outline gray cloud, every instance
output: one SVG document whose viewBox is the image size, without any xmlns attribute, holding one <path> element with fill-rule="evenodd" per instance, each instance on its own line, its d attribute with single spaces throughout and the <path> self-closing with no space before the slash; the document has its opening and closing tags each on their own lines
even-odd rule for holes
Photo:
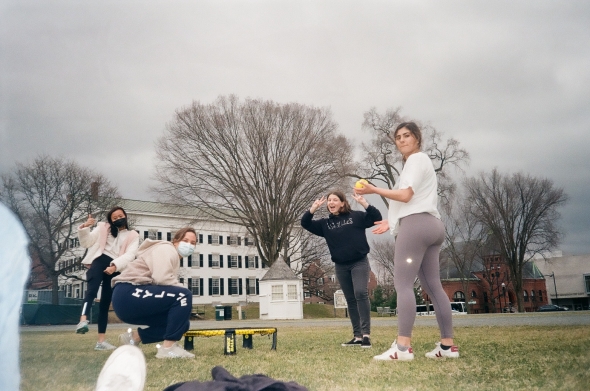
<svg viewBox="0 0 590 391">
<path fill-rule="evenodd" d="M 94 4 L 5 1 L 0 7 L 1 96 L 0 113 L 0 172 L 8 171 L 16 161 L 25 161 L 40 153 L 70 157 L 109 176 L 127 198 L 153 198 L 147 190 L 154 167 L 154 144 L 177 109 L 195 100 L 210 102 L 222 93 L 330 107 L 342 132 L 359 143 L 365 138 L 361 128 L 364 112 L 373 106 L 381 110 L 402 105 L 404 115 L 426 122 L 460 141 L 473 157 L 467 175 L 496 167 L 506 172 L 524 171 L 550 178 L 570 195 L 570 202 L 563 210 L 564 250 L 573 253 L 590 253 L 590 204 L 586 195 L 590 187 L 586 156 L 590 135 L 590 4 L 582 1 L 555 2 L 551 1 L 438 2 L 268 1 L 131 2 L 123 1 Z"/>
</svg>

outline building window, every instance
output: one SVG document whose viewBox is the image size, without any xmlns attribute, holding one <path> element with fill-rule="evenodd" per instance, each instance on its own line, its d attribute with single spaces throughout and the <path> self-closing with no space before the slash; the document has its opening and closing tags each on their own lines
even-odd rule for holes
<svg viewBox="0 0 590 391">
<path fill-rule="evenodd" d="M 202 259 L 201 254 L 197 253 L 193 253 L 189 258 L 191 259 L 191 263 L 189 264 L 192 268 L 196 268 L 200 267 L 200 261 L 196 261 Z M 194 256 L 194 260 L 193 258 Z"/>
<path fill-rule="evenodd" d="M 477 298 L 477 294 L 475 290 L 472 290 L 471 294 L 471 298 Z"/>
<path fill-rule="evenodd" d="M 304 294 L 304 298 L 311 298 L 311 293 L 309 291 L 305 291 Z"/>
<path fill-rule="evenodd" d="M 528 302 L 529 300 L 529 298 L 526 290 L 523 290 L 523 292 L 524 302 Z"/>
<path fill-rule="evenodd" d="M 464 302 L 465 300 L 465 294 L 461 291 L 456 291 L 453 296 L 453 301 L 458 302 Z"/>
<path fill-rule="evenodd" d="M 248 268 L 253 269 L 255 268 L 255 257 L 254 255 L 251 255 L 247 256 L 247 266 Z"/>
<path fill-rule="evenodd" d="M 198 296 L 200 295 L 200 279 L 198 278 L 194 278 L 193 276 L 191 286 L 190 288 L 193 295 Z"/>
<path fill-rule="evenodd" d="M 210 244 L 219 245 L 223 244 L 223 236 L 222 236 L 218 234 L 214 234 L 212 235 L 208 235 L 208 243 Z"/>
<path fill-rule="evenodd" d="M 318 286 L 319 285 L 323 285 L 324 281 L 324 279 L 322 278 L 318 278 L 316 282 Z"/>
<path fill-rule="evenodd" d="M 590 294 L 590 274 L 585 274 L 584 277 L 584 282 L 585 286 L 586 294 Z"/>
<path fill-rule="evenodd" d="M 211 283 L 212 285 L 211 287 L 212 295 L 216 296 L 220 295 L 220 279 L 219 277 L 215 277 L 211 279 Z"/>
<path fill-rule="evenodd" d="M 245 246 L 255 246 L 255 242 L 252 238 L 246 237 L 244 238 L 245 242 Z"/>
<path fill-rule="evenodd" d="M 272 301 L 278 300 L 282 301 L 283 299 L 283 285 L 272 285 L 271 288 L 272 295 L 271 298 Z"/>
<path fill-rule="evenodd" d="M 287 293 L 288 297 L 288 300 L 297 300 L 297 285 L 288 285 L 287 287 L 288 289 Z"/>
<path fill-rule="evenodd" d="M 236 255 L 231 255 L 230 258 L 230 267 L 233 268 L 238 268 L 238 256 Z"/>
<path fill-rule="evenodd" d="M 238 236 L 228 236 L 228 244 L 232 246 L 237 246 L 241 244 L 241 238 Z"/>
<path fill-rule="evenodd" d="M 539 301 L 542 302 L 543 302 L 543 291 L 541 290 L 538 291 L 539 297 Z"/>
<path fill-rule="evenodd" d="M 255 277 L 251 277 L 247 279 L 248 290 L 248 294 L 253 295 L 257 294 L 256 293 L 256 279 Z"/>
<path fill-rule="evenodd" d="M 238 295 L 238 283 L 239 279 L 237 278 L 232 278 L 228 279 L 230 280 L 229 294 L 232 295 Z"/>
<path fill-rule="evenodd" d="M 535 299 L 534 290 L 531 290 L 530 294 L 531 302 L 535 302 Z"/>
<path fill-rule="evenodd" d="M 220 267 L 220 255 L 218 254 L 212 254 L 211 267 L 218 268 Z"/>
</svg>

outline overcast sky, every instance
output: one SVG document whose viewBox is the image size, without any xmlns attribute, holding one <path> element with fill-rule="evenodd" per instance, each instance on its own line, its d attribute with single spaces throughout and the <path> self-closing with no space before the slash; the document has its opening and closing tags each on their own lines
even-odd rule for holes
<svg viewBox="0 0 590 391">
<path fill-rule="evenodd" d="M 0 5 L 0 173 L 8 172 L 16 162 L 27 162 L 40 153 L 71 158 L 106 175 L 126 198 L 149 200 L 156 199 L 148 190 L 154 171 L 154 145 L 177 110 L 195 100 L 206 103 L 227 94 L 330 108 L 341 132 L 358 144 L 367 138 L 361 128 L 364 112 L 375 106 L 380 112 L 400 106 L 404 116 L 432 125 L 447 136 L 456 138 L 471 155 L 468 176 L 495 168 L 505 173 L 521 171 L 551 179 L 569 195 L 570 201 L 562 210 L 561 224 L 566 234 L 561 248 L 566 254 L 590 254 L 590 173 L 587 155 L 590 147 L 590 2 L 586 1 L 285 1 L 22 1 L 4 0 Z"/>
</svg>

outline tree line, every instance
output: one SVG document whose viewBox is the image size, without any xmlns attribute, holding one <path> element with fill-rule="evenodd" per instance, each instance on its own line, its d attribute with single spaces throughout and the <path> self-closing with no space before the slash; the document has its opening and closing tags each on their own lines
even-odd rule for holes
<svg viewBox="0 0 590 391">
<path fill-rule="evenodd" d="M 262 260 L 269 266 L 280 258 L 289 263 L 295 261 L 304 266 L 319 261 L 328 269 L 331 264 L 325 244 L 300 229 L 299 218 L 315 199 L 337 187 L 348 193 L 355 179 L 364 178 L 379 186 L 394 187 L 403 167 L 390 132 L 404 119 L 399 108 L 380 113 L 373 108 L 365 112 L 361 130 L 367 141 L 360 146 L 360 158 L 356 158 L 352 141 L 340 133 L 329 109 L 295 103 L 281 104 L 270 100 L 244 99 L 231 95 L 221 96 L 211 103 L 194 102 L 176 110 L 156 145 L 157 162 L 155 170 L 158 183 L 153 190 L 160 198 L 174 203 L 197 207 L 212 218 L 243 226 L 254 240 Z M 524 173 L 504 174 L 495 169 L 460 182 L 453 179 L 456 172 L 461 172 L 469 163 L 469 154 L 455 138 L 444 138 L 444 133 L 427 124 L 422 126 L 424 150 L 432 160 L 438 177 L 440 206 L 447 228 L 447 249 L 460 241 L 477 247 L 477 241 L 493 237 L 515 280 L 515 289 L 522 289 L 522 267 L 532 256 L 557 246 L 562 236 L 557 224 L 558 208 L 568 200 L 563 189 L 556 188 L 551 180 L 532 177 Z M 119 191 L 104 175 L 67 159 L 42 155 L 29 162 L 17 163 L 11 172 L 2 176 L 0 183 L 0 200 L 13 210 L 23 223 L 30 240 L 30 253 L 40 262 L 51 277 L 57 303 L 57 280 L 60 275 L 68 275 L 69 267 L 60 267 L 58 261 L 71 254 L 70 241 L 76 238 L 75 225 L 91 212 L 97 217 L 120 199 Z M 384 269 L 384 276 L 392 277 L 392 245 L 372 244 L 373 259 Z M 458 264 L 468 262 L 478 255 L 463 245 L 452 260 Z"/>
</svg>

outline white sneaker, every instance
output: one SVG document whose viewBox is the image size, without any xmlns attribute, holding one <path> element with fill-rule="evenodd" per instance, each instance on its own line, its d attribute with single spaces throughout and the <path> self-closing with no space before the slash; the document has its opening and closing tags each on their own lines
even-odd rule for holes
<svg viewBox="0 0 590 391">
<path fill-rule="evenodd" d="M 98 378 L 95 391 L 142 391 L 144 386 L 146 374 L 146 365 L 144 356 L 141 350 L 135 346 L 125 345 L 118 348 L 112 353 L 103 367 Z"/>
<path fill-rule="evenodd" d="M 119 341 L 120 345 L 131 345 L 138 346 L 141 342 L 142 341 L 136 342 L 133 338 L 132 334 L 132 330 L 133 329 L 129 328 L 126 333 L 123 333 L 119 335 Z"/>
<path fill-rule="evenodd" d="M 171 347 L 165 348 L 158 344 L 157 347 L 157 351 L 156 358 L 195 358 L 194 354 L 188 352 L 179 346 L 175 342 Z"/>
<path fill-rule="evenodd" d="M 381 354 L 373 357 L 375 360 L 390 361 L 409 361 L 414 359 L 413 349 L 410 346 L 407 351 L 403 352 L 398 349 L 396 342 L 396 339 L 392 344 L 390 349 Z"/>
<path fill-rule="evenodd" d="M 89 331 L 88 325 L 88 321 L 86 320 L 82 321 L 80 321 L 78 325 L 76 327 L 76 333 L 83 334 Z"/>
<path fill-rule="evenodd" d="M 459 350 L 457 346 L 453 345 L 450 349 L 446 350 L 443 350 L 440 346 L 440 342 L 436 342 L 436 348 L 432 351 L 425 354 L 426 357 L 435 359 L 440 358 L 458 358 L 459 356 Z"/>
<path fill-rule="evenodd" d="M 115 350 L 116 348 L 115 346 L 106 341 L 102 341 L 104 342 L 97 342 L 95 347 L 94 350 L 102 351 L 107 350 Z"/>
</svg>

